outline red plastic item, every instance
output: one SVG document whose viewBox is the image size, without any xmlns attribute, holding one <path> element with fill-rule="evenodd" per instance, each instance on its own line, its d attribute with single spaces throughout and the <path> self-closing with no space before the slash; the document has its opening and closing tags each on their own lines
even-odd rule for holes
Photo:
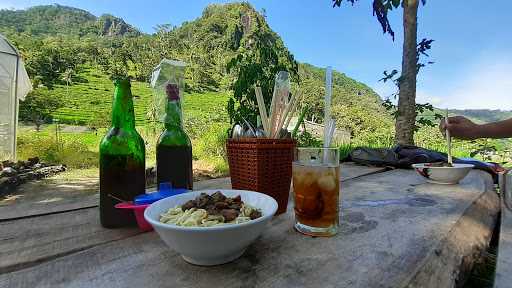
<svg viewBox="0 0 512 288">
<path fill-rule="evenodd" d="M 141 205 L 135 205 L 131 202 L 123 202 L 118 204 L 117 205 L 116 203 L 115 208 L 120 209 L 132 209 L 135 214 L 136 219 L 138 226 L 140 230 L 145 232 L 154 230 L 153 229 L 153 227 L 146 221 L 144 217 L 144 213 L 145 209 L 149 206 L 149 204 Z"/>
</svg>

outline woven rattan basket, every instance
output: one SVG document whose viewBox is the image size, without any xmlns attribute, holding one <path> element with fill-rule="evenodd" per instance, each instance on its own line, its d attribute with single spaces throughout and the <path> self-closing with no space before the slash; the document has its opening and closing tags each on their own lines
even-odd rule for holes
<svg viewBox="0 0 512 288">
<path fill-rule="evenodd" d="M 251 138 L 245 138 L 240 140 L 228 139 L 227 145 L 227 152 L 231 178 L 232 188 L 235 189 L 257 191 L 268 195 L 274 198 L 278 203 L 278 209 L 277 214 L 285 212 L 287 207 L 289 195 L 292 173 L 292 164 L 295 146 L 295 141 L 290 139 L 273 139 Z"/>
</svg>

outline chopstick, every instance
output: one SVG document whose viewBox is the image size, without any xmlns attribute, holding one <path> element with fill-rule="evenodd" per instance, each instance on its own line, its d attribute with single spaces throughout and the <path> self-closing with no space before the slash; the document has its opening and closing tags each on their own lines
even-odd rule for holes
<svg viewBox="0 0 512 288">
<path fill-rule="evenodd" d="M 297 93 L 297 96 L 292 104 L 292 106 L 289 112 L 289 116 L 288 116 L 286 121 L 283 127 L 286 131 L 287 129 L 295 111 L 298 105 L 299 101 L 302 97 L 302 91 L 299 90 Z"/>
<path fill-rule="evenodd" d="M 274 91 L 273 94 L 273 96 L 271 104 L 270 114 L 269 129 L 269 133 L 268 137 L 271 138 L 273 137 L 274 123 L 275 123 L 276 113 L 277 100 L 278 96 L 276 98 L 276 91 Z"/>
<path fill-rule="evenodd" d="M 276 134 L 275 136 L 279 135 L 283 126 L 283 125 L 286 120 L 291 107 L 290 103 L 294 103 L 293 102 L 295 98 L 295 94 L 292 94 L 291 98 L 289 100 L 285 100 L 289 97 L 286 97 L 282 107 L 284 109 L 280 115 L 279 121 L 278 122 Z"/>
<path fill-rule="evenodd" d="M 449 129 L 447 129 L 446 130 L 446 139 L 448 151 L 448 162 L 449 164 L 453 164 L 453 160 L 451 150 L 451 137 Z M 445 120 L 446 128 L 448 128 L 449 123 L 448 116 L 448 109 L 446 109 L 446 115 Z"/>
<path fill-rule="evenodd" d="M 260 114 L 260 116 L 264 131 L 268 138 L 270 135 L 268 117 L 265 105 L 264 99 L 262 94 L 261 87 L 257 86 L 255 88 L 255 92 L 258 105 Z"/>
</svg>

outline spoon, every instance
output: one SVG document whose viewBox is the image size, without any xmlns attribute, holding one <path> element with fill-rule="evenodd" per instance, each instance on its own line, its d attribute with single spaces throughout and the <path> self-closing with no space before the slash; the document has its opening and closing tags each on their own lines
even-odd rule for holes
<svg viewBox="0 0 512 288">
<path fill-rule="evenodd" d="M 259 127 L 256 131 L 256 138 L 266 138 L 265 132 L 261 129 Z"/>
<path fill-rule="evenodd" d="M 254 131 L 251 129 L 247 129 L 244 134 L 244 137 L 247 138 L 254 138 L 256 137 Z"/>
<path fill-rule="evenodd" d="M 234 125 L 232 133 L 232 139 L 239 139 L 243 136 L 244 132 L 242 126 L 238 124 L 237 124 L 235 125 Z"/>
</svg>

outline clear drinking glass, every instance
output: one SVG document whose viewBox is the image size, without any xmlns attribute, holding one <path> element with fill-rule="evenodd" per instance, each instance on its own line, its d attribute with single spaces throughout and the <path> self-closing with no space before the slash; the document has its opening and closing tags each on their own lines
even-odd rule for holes
<svg viewBox="0 0 512 288">
<path fill-rule="evenodd" d="M 339 224 L 339 211 L 340 177 L 339 150 L 335 148 L 298 148 L 298 160 L 293 163 L 293 184 L 295 212 L 295 229 L 299 232 L 307 235 L 316 236 L 332 236 L 337 233 Z"/>
</svg>

